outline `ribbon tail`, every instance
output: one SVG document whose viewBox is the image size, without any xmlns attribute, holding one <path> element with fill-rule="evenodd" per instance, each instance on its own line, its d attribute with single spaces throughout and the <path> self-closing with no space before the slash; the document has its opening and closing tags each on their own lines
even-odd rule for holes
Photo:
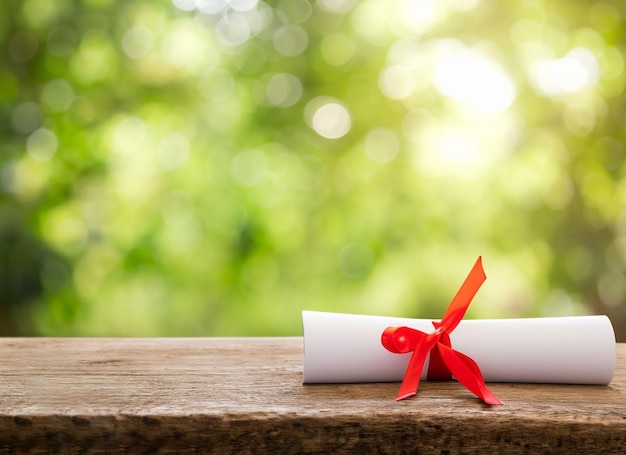
<svg viewBox="0 0 626 455">
<path fill-rule="evenodd" d="M 396 401 L 400 401 L 413 396 L 417 394 L 418 389 L 421 376 L 423 370 L 427 355 L 434 345 L 434 343 L 429 341 L 418 343 L 412 354 L 405 373 Z"/>
<path fill-rule="evenodd" d="M 463 318 L 472 300 L 486 279 L 486 275 L 482 266 L 482 258 L 479 257 L 463 283 L 452 300 L 441 321 L 441 325 L 448 333 L 452 332 Z"/>
<path fill-rule="evenodd" d="M 491 405 L 502 405 L 503 403 L 488 389 L 478 366 L 475 361 L 468 356 L 440 343 L 437 345 L 442 358 L 450 371 L 458 381 L 462 383 L 465 387 L 481 399 L 485 403 Z"/>
</svg>

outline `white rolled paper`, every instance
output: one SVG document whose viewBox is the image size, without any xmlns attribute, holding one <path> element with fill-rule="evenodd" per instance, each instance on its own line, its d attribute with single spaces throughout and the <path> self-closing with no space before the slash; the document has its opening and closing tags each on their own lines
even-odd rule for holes
<svg viewBox="0 0 626 455">
<path fill-rule="evenodd" d="M 452 347 L 472 358 L 479 366 L 486 382 L 558 383 L 608 385 L 613 377 L 616 364 L 616 347 L 614 331 L 610 321 L 606 316 L 574 316 L 545 318 L 462 320 L 450 335 Z M 381 343 L 381 334 L 388 326 L 406 326 L 428 333 L 435 331 L 431 320 L 399 318 L 307 311 L 302 312 L 303 321 L 304 355 L 303 383 L 401 382 L 411 354 L 398 354 L 387 351 Z M 421 378 L 426 379 L 428 359 Z"/>
</svg>

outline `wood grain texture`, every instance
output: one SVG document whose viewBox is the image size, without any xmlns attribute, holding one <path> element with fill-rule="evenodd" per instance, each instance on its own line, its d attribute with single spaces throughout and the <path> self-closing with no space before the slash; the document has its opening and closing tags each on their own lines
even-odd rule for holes
<svg viewBox="0 0 626 455">
<path fill-rule="evenodd" d="M 610 386 L 490 384 L 490 388 L 506 405 L 488 408 L 456 382 L 423 382 L 417 397 L 397 403 L 394 399 L 400 384 L 302 385 L 302 338 L 78 339 L 34 338 L 1 338 L 0 343 L 0 453 L 231 453 L 235 454 L 258 453 L 379 453 L 384 454 L 419 453 L 604 453 L 626 453 L 626 344 L 618 344 L 618 368 Z"/>
</svg>

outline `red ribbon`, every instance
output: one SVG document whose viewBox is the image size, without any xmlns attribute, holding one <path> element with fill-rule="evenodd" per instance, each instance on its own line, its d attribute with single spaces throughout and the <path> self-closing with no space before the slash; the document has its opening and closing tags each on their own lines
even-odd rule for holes
<svg viewBox="0 0 626 455">
<path fill-rule="evenodd" d="M 405 353 L 412 352 L 396 402 L 416 395 L 422 371 L 427 357 L 430 352 L 430 361 L 427 379 L 452 379 L 452 375 L 469 390 L 487 404 L 492 405 L 503 405 L 486 386 L 479 368 L 475 361 L 458 351 L 452 349 L 449 336 L 462 319 L 471 301 L 486 278 L 480 256 L 453 299 L 440 322 L 433 321 L 435 330 L 429 334 L 407 327 L 388 327 L 383 333 L 381 339 L 383 346 L 388 350 L 394 353 Z"/>
</svg>

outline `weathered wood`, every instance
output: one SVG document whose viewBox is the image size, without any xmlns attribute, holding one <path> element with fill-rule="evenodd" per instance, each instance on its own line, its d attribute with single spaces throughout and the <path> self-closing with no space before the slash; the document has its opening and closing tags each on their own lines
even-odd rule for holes
<svg viewBox="0 0 626 455">
<path fill-rule="evenodd" d="M 423 382 L 417 397 L 401 402 L 393 401 L 400 384 L 302 385 L 302 339 L 293 338 L 92 339 L 0 338 L 0 453 L 100 453 L 121 452 L 144 453 L 390 453 L 622 453 L 626 452 L 626 344 L 618 344 L 618 368 L 612 383 L 608 387 L 549 385 L 493 384 L 489 386 L 506 405 L 488 408 L 456 382 Z"/>
</svg>

